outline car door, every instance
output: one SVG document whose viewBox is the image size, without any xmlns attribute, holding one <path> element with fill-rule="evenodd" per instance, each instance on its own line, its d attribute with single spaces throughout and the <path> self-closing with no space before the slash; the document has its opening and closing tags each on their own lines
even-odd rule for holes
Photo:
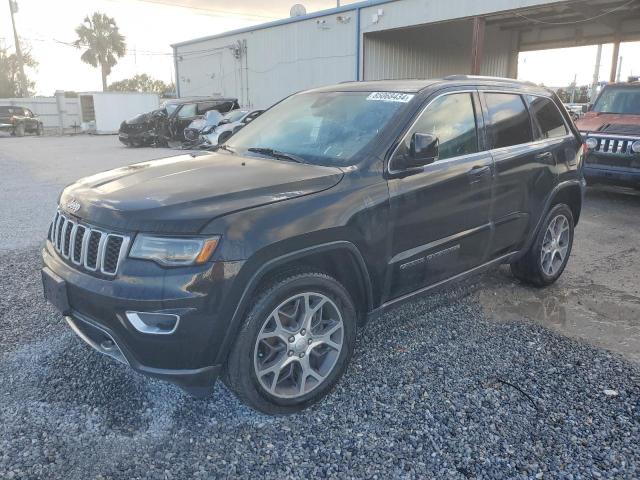
<svg viewBox="0 0 640 480">
<path fill-rule="evenodd" d="M 495 164 L 495 182 L 492 209 L 494 228 L 490 258 L 494 259 L 519 250 L 526 240 L 537 219 L 540 206 L 555 184 L 555 159 L 546 142 L 535 142 L 533 124 L 525 97 L 516 91 L 481 91 L 481 96 L 492 156 Z"/>
<path fill-rule="evenodd" d="M 476 91 L 448 91 L 430 100 L 403 138 L 389 162 L 389 178 L 390 207 L 393 221 L 390 227 L 391 239 L 391 256 L 388 269 L 385 301 L 440 282 L 484 263 L 488 251 L 490 236 L 490 212 L 492 189 L 492 156 L 484 149 L 483 122 Z M 394 160 L 407 153 L 414 133 L 437 135 L 439 142 L 439 156 L 434 162 L 419 169 L 405 172 L 394 170 Z"/>
<path fill-rule="evenodd" d="M 184 140 L 184 129 L 189 126 L 190 123 L 198 117 L 197 112 L 197 103 L 186 103 L 179 108 L 172 123 L 172 136 L 176 139 Z"/>
</svg>

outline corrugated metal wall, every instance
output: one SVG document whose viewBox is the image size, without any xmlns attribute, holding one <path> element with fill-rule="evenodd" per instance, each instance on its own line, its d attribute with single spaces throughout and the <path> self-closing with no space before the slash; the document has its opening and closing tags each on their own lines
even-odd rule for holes
<svg viewBox="0 0 640 480">
<path fill-rule="evenodd" d="M 244 106 L 267 107 L 293 92 L 318 86 L 354 79 L 356 74 L 355 21 L 353 12 L 347 12 L 338 19 L 338 15 L 331 15 L 317 19 L 312 19 L 265 29 L 189 44 L 178 49 L 178 72 L 181 96 L 220 95 L 237 97 Z"/>
<path fill-rule="evenodd" d="M 434 78 L 452 74 L 468 74 L 471 66 L 470 48 L 472 36 L 472 23 L 467 20 L 365 34 L 364 39 L 364 80 L 415 78 Z M 484 60 L 482 66 L 482 75 L 509 76 L 513 58 L 517 53 L 510 33 L 501 31 L 494 27 L 488 27 L 485 36 Z"/>
</svg>

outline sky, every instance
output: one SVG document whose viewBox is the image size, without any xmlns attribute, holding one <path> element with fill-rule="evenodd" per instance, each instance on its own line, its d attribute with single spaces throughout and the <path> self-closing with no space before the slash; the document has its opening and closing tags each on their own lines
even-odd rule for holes
<svg viewBox="0 0 640 480">
<path fill-rule="evenodd" d="M 170 44 L 288 17 L 290 7 L 296 0 L 18 0 L 19 11 L 15 16 L 18 31 L 39 64 L 35 71 L 28 71 L 28 75 L 36 81 L 36 94 L 51 95 L 58 89 L 77 91 L 101 90 L 100 72 L 79 60 L 81 51 L 69 45 L 75 38 L 74 28 L 80 24 L 86 15 L 99 11 L 115 18 L 122 34 L 126 37 L 128 52 L 114 68 L 107 81 L 113 82 L 142 72 L 170 83 L 173 79 L 173 62 Z M 578 84 L 589 84 L 593 75 L 596 46 L 570 49 L 521 53 L 519 60 L 519 78 L 551 86 L 567 86 L 577 74 Z M 623 58 L 623 80 L 631 73 L 640 74 L 640 42 L 622 44 L 620 53 Z M 7 0 L 0 0 L 0 45 L 13 49 L 13 36 Z M 606 80 L 609 75 L 612 45 L 604 45 L 599 78 Z M 335 0 L 302 0 L 308 12 L 336 6 Z M 342 0 L 342 5 L 354 2 Z"/>
</svg>

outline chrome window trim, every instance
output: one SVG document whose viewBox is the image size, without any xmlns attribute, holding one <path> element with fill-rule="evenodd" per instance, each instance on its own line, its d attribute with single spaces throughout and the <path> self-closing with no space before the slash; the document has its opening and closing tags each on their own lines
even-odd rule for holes
<svg viewBox="0 0 640 480">
<path fill-rule="evenodd" d="M 392 170 L 392 162 L 399 148 L 404 142 L 409 134 L 425 112 L 429 107 L 433 103 L 440 98 L 449 95 L 466 93 L 470 95 L 479 91 L 476 89 L 466 89 L 464 90 L 455 90 L 439 94 L 427 103 L 416 116 L 414 120 L 405 131 L 400 140 L 389 157 L 389 160 L 387 166 L 387 171 L 391 176 L 408 170 Z M 432 163 L 440 163 L 452 160 L 458 160 L 465 157 L 487 151 L 485 150 L 480 150 L 474 153 L 446 159 L 442 160 L 437 159 Z M 475 106 L 472 98 L 472 105 L 475 115 L 474 119 L 476 124 L 476 132 L 478 132 L 477 114 Z"/>
</svg>

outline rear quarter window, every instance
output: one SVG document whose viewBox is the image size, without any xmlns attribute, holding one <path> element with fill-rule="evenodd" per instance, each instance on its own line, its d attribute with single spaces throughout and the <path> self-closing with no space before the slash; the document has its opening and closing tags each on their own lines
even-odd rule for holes
<svg viewBox="0 0 640 480">
<path fill-rule="evenodd" d="M 491 134 L 491 142 L 492 148 L 500 148 L 528 143 L 532 141 L 532 128 L 530 116 L 523 99 L 520 95 L 508 93 L 485 93 L 485 99 L 487 104 L 489 121 Z"/>
<path fill-rule="evenodd" d="M 531 112 L 536 121 L 537 125 L 536 139 L 545 139 L 565 136 L 568 132 L 562 115 L 553 101 L 549 98 L 533 96 L 528 96 L 529 104 Z"/>
</svg>

